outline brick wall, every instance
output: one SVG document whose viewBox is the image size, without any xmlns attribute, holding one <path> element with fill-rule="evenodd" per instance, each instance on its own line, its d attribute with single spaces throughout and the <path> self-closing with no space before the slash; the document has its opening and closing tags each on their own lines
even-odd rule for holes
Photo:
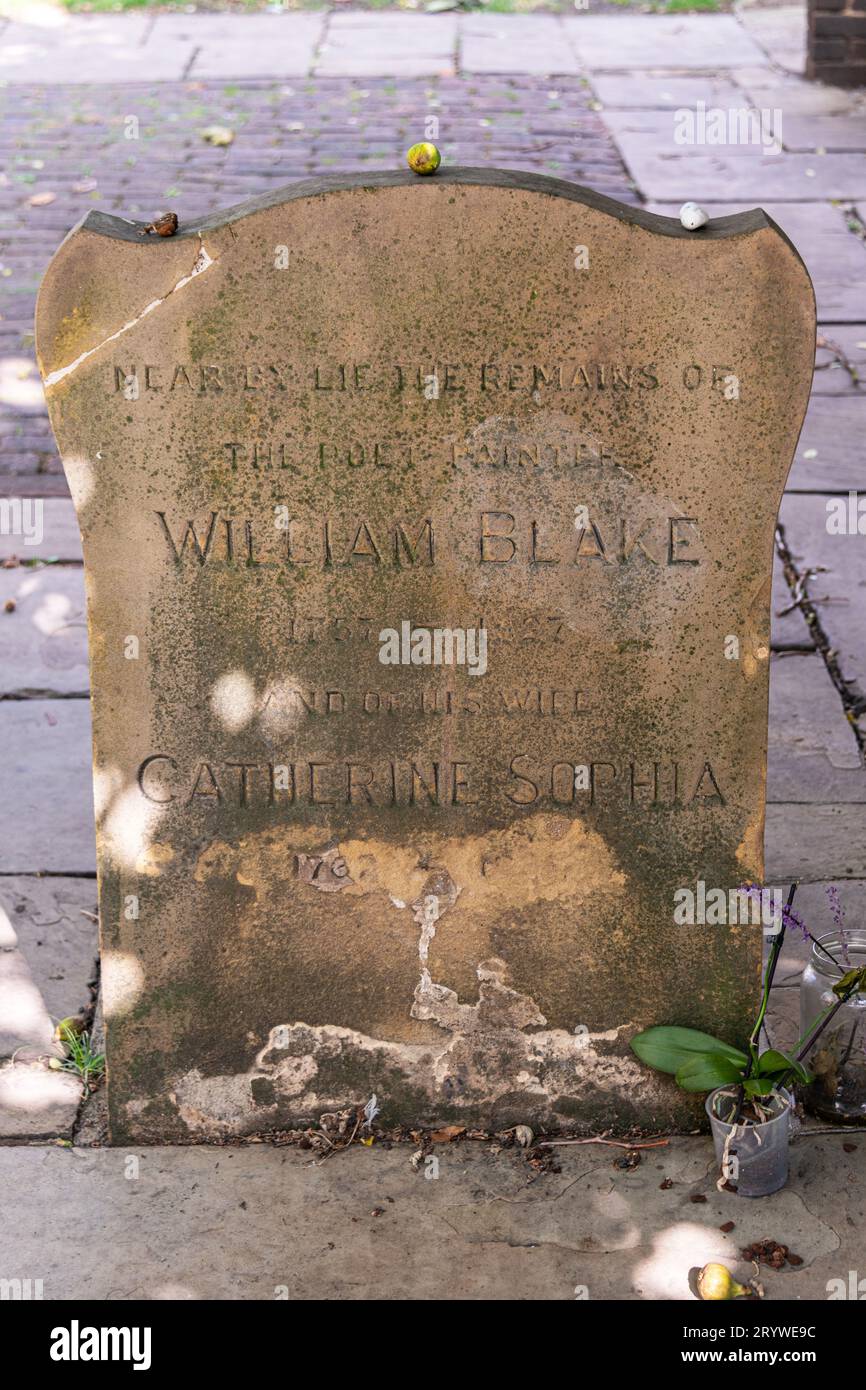
<svg viewBox="0 0 866 1390">
<path fill-rule="evenodd" d="M 838 85 L 866 85 L 866 0 L 809 0 L 809 17 L 807 77 Z"/>
</svg>

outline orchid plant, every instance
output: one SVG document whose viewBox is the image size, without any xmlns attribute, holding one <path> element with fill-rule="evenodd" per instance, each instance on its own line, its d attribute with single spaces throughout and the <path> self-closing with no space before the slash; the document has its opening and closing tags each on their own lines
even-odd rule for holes
<svg viewBox="0 0 866 1390">
<path fill-rule="evenodd" d="M 808 1083 L 812 1078 L 803 1062 L 836 1012 L 857 992 L 866 989 L 866 967 L 846 970 L 832 988 L 836 1001 L 817 1017 L 789 1053 L 773 1047 L 761 1052 L 759 1045 L 776 968 L 788 927 L 795 926 L 823 950 L 792 908 L 796 885 L 792 885 L 770 948 L 764 976 L 761 1002 L 746 1052 L 716 1037 L 690 1028 L 674 1026 L 655 1026 L 637 1035 L 630 1045 L 640 1060 L 655 1069 L 674 1076 L 678 1086 L 689 1092 L 708 1092 L 727 1085 L 738 1087 L 735 1121 L 739 1119 L 745 1101 L 750 1100 L 758 1120 L 764 1118 L 764 1101 L 795 1083 Z M 841 911 L 837 897 L 831 900 L 837 925 Z M 849 964 L 846 951 L 844 965 Z M 761 891 L 748 887 L 746 891 Z"/>
</svg>

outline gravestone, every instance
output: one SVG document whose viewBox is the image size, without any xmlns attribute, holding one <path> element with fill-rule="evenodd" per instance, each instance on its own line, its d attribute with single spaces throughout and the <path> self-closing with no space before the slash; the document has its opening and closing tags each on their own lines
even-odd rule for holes
<svg viewBox="0 0 866 1390">
<path fill-rule="evenodd" d="M 103 974 L 112 1139 L 122 1143 L 263 1133 L 378 1097 L 383 1122 L 584 1127 L 680 1123 L 695 1106 L 631 1055 L 629 1038 L 653 1022 L 680 1022 L 742 1040 L 756 1000 L 762 932 L 753 925 L 675 922 L 676 893 L 762 880 L 771 568 L 774 522 L 809 392 L 816 329 L 811 283 L 793 247 L 760 210 L 711 221 L 700 233 L 555 179 L 458 168 L 424 181 L 400 172 L 302 182 L 159 239 L 124 220 L 91 211 L 49 266 L 38 307 L 38 347 L 49 407 L 82 531 L 88 596 Z"/>
</svg>

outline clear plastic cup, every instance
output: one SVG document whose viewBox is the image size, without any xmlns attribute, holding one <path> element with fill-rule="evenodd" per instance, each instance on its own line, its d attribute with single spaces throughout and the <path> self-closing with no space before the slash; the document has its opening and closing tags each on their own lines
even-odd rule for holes
<svg viewBox="0 0 866 1390">
<path fill-rule="evenodd" d="M 717 1089 L 708 1096 L 705 1107 L 711 1125 L 717 1162 L 727 1178 L 731 1188 L 743 1197 L 758 1197 L 771 1194 L 784 1186 L 788 1177 L 789 1149 L 792 1097 L 787 1091 L 781 1090 L 772 1097 L 772 1108 L 779 1112 L 763 1124 L 733 1125 L 720 1117 L 733 1113 L 737 1102 L 737 1086 L 729 1085 Z"/>
</svg>

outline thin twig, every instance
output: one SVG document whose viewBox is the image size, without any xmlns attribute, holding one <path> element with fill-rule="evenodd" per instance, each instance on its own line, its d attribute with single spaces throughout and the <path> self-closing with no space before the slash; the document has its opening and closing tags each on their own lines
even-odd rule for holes
<svg viewBox="0 0 866 1390">
<path fill-rule="evenodd" d="M 796 1131 L 792 1137 L 796 1139 L 809 1136 L 826 1136 L 849 1133 L 857 1133 L 864 1137 L 864 1130 L 862 1125 L 841 1126 L 834 1124 L 825 1128 L 802 1128 Z"/>
<path fill-rule="evenodd" d="M 539 1147 L 583 1145 L 588 1144 L 599 1144 L 619 1147 L 631 1150 L 656 1148 L 668 1145 L 670 1141 L 666 1138 L 643 1142 L 632 1142 L 618 1141 L 596 1137 L 586 1138 L 539 1140 L 537 1146 Z"/>
</svg>

